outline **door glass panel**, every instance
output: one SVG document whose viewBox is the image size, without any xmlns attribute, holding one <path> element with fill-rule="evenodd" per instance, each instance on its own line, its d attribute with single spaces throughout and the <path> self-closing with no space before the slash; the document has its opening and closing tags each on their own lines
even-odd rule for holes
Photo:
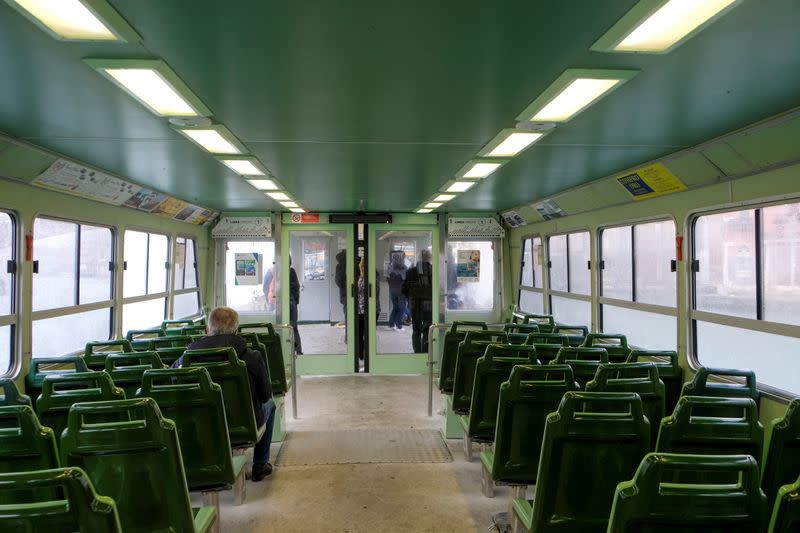
<svg viewBox="0 0 800 533">
<path fill-rule="evenodd" d="M 297 351 L 307 355 L 332 354 L 347 354 L 346 329 L 346 301 L 342 297 L 348 294 L 346 280 L 336 275 L 338 262 L 346 268 L 346 255 L 339 253 L 346 249 L 346 234 L 343 230 L 326 231 L 290 231 L 290 268 L 294 270 L 299 289 L 292 290 L 291 283 L 283 283 L 279 290 L 289 292 L 290 307 L 289 322 L 296 327 L 295 334 L 300 340 L 294 345 Z"/>
<path fill-rule="evenodd" d="M 234 309 L 241 314 L 275 314 L 277 298 L 277 280 L 274 276 L 275 245 L 274 241 L 228 241 L 226 245 L 225 280 L 225 305 Z M 236 269 L 237 253 L 240 259 L 246 254 L 256 260 L 256 280 L 251 280 L 246 274 L 237 276 Z M 260 278 L 258 273 L 260 263 Z"/>
<path fill-rule="evenodd" d="M 495 281 L 495 269 L 494 246 L 493 241 L 448 241 L 446 247 L 448 271 L 447 280 L 447 309 L 463 311 L 485 311 L 494 309 Z"/>
<path fill-rule="evenodd" d="M 422 231 L 378 230 L 375 234 L 375 273 L 377 289 L 376 310 L 377 319 L 376 334 L 376 352 L 397 354 L 422 352 L 427 331 L 432 321 L 432 266 L 421 265 L 417 267 L 418 262 L 423 262 L 423 252 L 431 253 L 432 231 Z M 409 279 L 410 270 L 414 271 Z"/>
</svg>

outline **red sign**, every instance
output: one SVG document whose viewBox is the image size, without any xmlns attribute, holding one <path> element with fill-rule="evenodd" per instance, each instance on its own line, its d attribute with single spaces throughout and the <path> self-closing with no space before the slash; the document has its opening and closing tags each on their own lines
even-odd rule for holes
<svg viewBox="0 0 800 533">
<path fill-rule="evenodd" d="M 291 215 L 291 223 L 320 223 L 320 213 L 296 213 Z"/>
</svg>

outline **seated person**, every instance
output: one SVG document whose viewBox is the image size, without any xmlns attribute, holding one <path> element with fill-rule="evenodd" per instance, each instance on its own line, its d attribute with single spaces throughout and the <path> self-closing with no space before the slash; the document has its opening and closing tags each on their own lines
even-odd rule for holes
<svg viewBox="0 0 800 533">
<path fill-rule="evenodd" d="M 239 317 L 236 311 L 227 307 L 217 307 L 208 316 L 206 330 L 208 335 L 187 345 L 187 349 L 201 349 L 230 347 L 234 349 L 238 357 L 246 363 L 249 379 L 256 424 L 259 428 L 266 423 L 266 431 L 255 447 L 251 480 L 258 482 L 272 473 L 272 466 L 269 462 L 270 447 L 276 407 L 272 395 L 271 384 L 264 361 L 258 352 L 247 347 L 245 340 L 237 334 L 239 323 Z M 182 366 L 182 356 L 172 366 L 177 368 Z"/>
</svg>

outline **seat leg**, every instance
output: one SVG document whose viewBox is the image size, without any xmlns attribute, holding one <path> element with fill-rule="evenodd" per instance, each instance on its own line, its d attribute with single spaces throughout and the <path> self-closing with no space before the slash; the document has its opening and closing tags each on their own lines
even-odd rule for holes
<svg viewBox="0 0 800 533">
<path fill-rule="evenodd" d="M 220 533 L 220 521 L 221 517 L 220 514 L 219 491 L 209 491 L 207 492 L 202 492 L 203 506 L 214 506 L 216 513 L 216 518 L 211 526 L 210 525 L 209 533 Z"/>
<path fill-rule="evenodd" d="M 472 440 L 465 432 L 463 439 L 464 453 L 465 457 L 468 462 L 472 462 L 473 457 L 472 452 Z"/>
<path fill-rule="evenodd" d="M 525 499 L 527 494 L 527 485 L 511 485 L 510 487 L 512 491 L 511 497 L 509 501 L 508 514 L 510 518 L 512 526 L 512 533 L 524 533 L 525 529 L 514 512 L 513 507 L 513 499 Z"/>
<path fill-rule="evenodd" d="M 482 464 L 482 471 L 481 484 L 483 495 L 488 498 L 493 498 L 495 494 L 494 488 L 494 482 L 489 471 L 486 466 Z"/>
<path fill-rule="evenodd" d="M 246 468 L 242 468 L 235 480 L 233 485 L 234 505 L 239 506 L 244 504 L 246 499 Z"/>
</svg>

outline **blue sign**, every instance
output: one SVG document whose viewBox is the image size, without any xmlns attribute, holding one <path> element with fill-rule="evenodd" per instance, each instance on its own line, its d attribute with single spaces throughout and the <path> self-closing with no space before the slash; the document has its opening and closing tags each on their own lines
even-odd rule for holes
<svg viewBox="0 0 800 533">
<path fill-rule="evenodd" d="M 629 175 L 618 178 L 618 182 L 630 192 L 634 196 L 640 196 L 653 193 L 654 191 L 637 172 Z"/>
</svg>

